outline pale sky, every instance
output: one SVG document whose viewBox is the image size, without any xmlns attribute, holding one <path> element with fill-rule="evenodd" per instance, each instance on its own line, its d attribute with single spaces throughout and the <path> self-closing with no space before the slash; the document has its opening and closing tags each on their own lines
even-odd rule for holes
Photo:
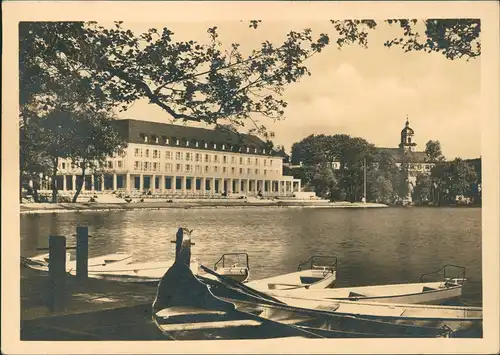
<svg viewBox="0 0 500 355">
<path fill-rule="evenodd" d="M 378 28 L 370 33 L 368 49 L 353 45 L 339 50 L 334 42 L 306 63 L 313 75 L 287 87 L 283 97 L 289 104 L 285 112 L 286 119 L 276 122 L 263 119 L 259 121 L 276 134 L 274 142 L 285 147 L 288 152 L 292 144 L 311 134 L 336 134 L 343 133 L 363 138 L 379 147 L 397 147 L 407 113 L 415 135 L 414 140 L 417 144 L 417 150 L 424 150 L 427 140 L 439 140 L 446 158 L 472 158 L 481 156 L 480 59 L 452 61 L 437 53 L 405 53 L 399 48 L 388 48 L 383 46 L 384 41 L 400 35 L 399 28 L 393 28 L 379 22 Z M 266 39 L 277 44 L 282 42 L 289 30 L 300 30 L 309 26 L 317 36 L 321 31 L 334 35 L 333 26 L 327 22 L 263 22 L 257 30 L 249 30 L 247 22 L 234 21 L 222 23 L 179 23 L 123 24 L 138 34 L 150 27 L 161 28 L 166 26 L 175 33 L 174 40 L 197 40 L 203 43 L 208 38 L 206 28 L 217 25 L 222 43 L 239 42 L 243 51 L 250 51 Z M 145 100 L 136 102 L 128 111 L 119 114 L 119 118 L 130 118 L 162 122 L 171 122 L 170 115 Z"/>
</svg>

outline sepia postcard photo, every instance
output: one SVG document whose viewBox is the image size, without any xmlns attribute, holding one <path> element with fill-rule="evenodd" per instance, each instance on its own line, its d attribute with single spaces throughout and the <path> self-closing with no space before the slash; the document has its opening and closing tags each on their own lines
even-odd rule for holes
<svg viewBox="0 0 500 355">
<path fill-rule="evenodd" d="M 284 2 L 136 1 L 7 1 L 3 5 L 2 192 L 2 351 L 7 354 L 174 353 L 421 353 L 499 353 L 499 4 L 493 1 Z"/>
</svg>

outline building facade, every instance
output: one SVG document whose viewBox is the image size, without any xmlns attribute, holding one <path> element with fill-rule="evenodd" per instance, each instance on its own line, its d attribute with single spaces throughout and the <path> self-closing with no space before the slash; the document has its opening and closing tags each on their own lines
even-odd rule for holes
<svg viewBox="0 0 500 355">
<path fill-rule="evenodd" d="M 393 158 L 397 166 L 401 168 L 401 164 L 405 164 L 408 171 L 408 177 L 407 177 L 409 188 L 409 192 L 406 200 L 410 202 L 412 201 L 412 194 L 416 184 L 417 176 L 420 174 L 430 174 L 435 164 L 428 161 L 427 154 L 423 151 L 417 151 L 416 148 L 417 144 L 414 140 L 415 131 L 410 127 L 408 118 L 406 118 L 405 127 L 402 129 L 400 143 L 398 148 L 384 148 L 378 147 L 376 148 L 379 153 L 387 153 Z"/>
<path fill-rule="evenodd" d="M 254 136 L 239 133 L 221 128 L 215 130 L 127 119 L 114 121 L 116 129 L 127 143 L 127 147 L 120 153 L 108 158 L 103 166 L 95 172 L 91 171 L 85 180 L 84 190 L 99 191 L 114 191 L 188 194 L 193 195 L 200 194 L 223 193 L 227 194 L 289 196 L 301 191 L 300 180 L 289 176 L 283 176 L 282 158 L 266 148 L 266 143 Z M 56 184 L 59 190 L 74 191 L 81 178 L 81 170 L 69 160 L 60 160 L 59 165 L 59 175 Z"/>
</svg>

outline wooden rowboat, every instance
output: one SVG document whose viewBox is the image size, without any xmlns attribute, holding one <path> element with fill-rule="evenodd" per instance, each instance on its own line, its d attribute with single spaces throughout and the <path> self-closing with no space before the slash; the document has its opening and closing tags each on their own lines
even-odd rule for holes
<svg viewBox="0 0 500 355">
<path fill-rule="evenodd" d="M 115 267 L 119 265 L 125 265 L 132 262 L 132 255 L 125 253 L 112 253 L 88 259 L 88 270 L 105 267 L 111 265 Z M 45 253 L 32 257 L 27 258 L 25 257 L 21 257 L 21 264 L 34 270 L 44 273 L 48 273 L 49 269 L 49 254 Z M 66 253 L 66 271 L 69 273 L 76 274 L 76 262 L 71 253 Z"/>
<path fill-rule="evenodd" d="M 465 280 L 465 268 L 453 265 L 446 265 L 436 272 L 437 273 L 444 270 L 444 280 L 436 282 L 427 282 L 404 284 L 378 285 L 368 286 L 304 290 L 306 289 L 282 290 L 270 290 L 268 293 L 275 296 L 292 297 L 301 297 L 311 299 L 327 299 L 370 302 L 377 302 L 399 304 L 441 304 L 460 298 Z M 463 273 L 458 277 L 448 277 L 447 269 L 451 267 L 463 269 Z"/>
<path fill-rule="evenodd" d="M 474 328 L 475 329 L 482 327 L 483 312 L 481 307 L 448 306 L 430 305 L 400 304 L 370 302 L 360 301 L 356 302 L 337 300 L 326 300 L 296 297 L 277 297 L 277 299 L 289 305 L 297 307 L 309 307 L 333 312 L 340 315 L 349 316 L 353 316 L 365 319 L 374 319 L 399 324 L 409 324 L 417 326 L 422 326 L 449 329 L 455 333 L 462 333 Z"/>
<path fill-rule="evenodd" d="M 249 257 L 247 253 L 227 253 L 222 255 L 220 259 L 214 264 L 214 268 L 218 273 L 232 278 L 240 282 L 246 282 L 250 276 Z"/>
<path fill-rule="evenodd" d="M 171 259 L 166 261 L 149 262 L 137 263 L 133 263 L 125 265 L 108 265 L 94 268 L 88 272 L 89 277 L 122 282 L 141 283 L 156 285 L 165 273 L 174 263 Z M 197 263 L 192 263 L 194 270 L 197 270 Z"/>
<path fill-rule="evenodd" d="M 337 258 L 333 256 L 312 256 L 310 259 L 298 266 L 298 271 L 291 273 L 248 282 L 247 285 L 253 289 L 265 292 L 272 290 L 314 290 L 332 287 L 336 279 L 337 263 Z"/>
<path fill-rule="evenodd" d="M 132 263 L 132 257 L 130 254 L 116 253 L 88 259 L 88 277 L 113 281 L 157 285 L 159 281 L 173 264 L 174 260 Z M 214 267 L 222 274 L 240 281 L 245 281 L 249 278 L 248 254 L 244 253 L 228 253 L 223 255 Z M 22 263 L 31 268 L 39 271 L 48 272 L 48 258 L 49 254 L 44 254 L 29 258 L 22 258 Z M 72 254 L 66 253 L 67 267 L 67 272 L 72 275 L 76 275 L 76 260 L 70 260 Z M 197 275 L 200 272 L 197 261 L 193 261 L 190 265 L 192 272 Z M 234 264 L 234 260 L 230 263 L 234 255 L 241 260 L 243 265 Z"/>
<path fill-rule="evenodd" d="M 150 284 L 156 285 L 165 274 L 174 264 L 174 260 L 128 264 L 126 265 L 107 265 L 89 270 L 89 277 L 125 282 L 132 282 Z M 214 266 L 222 274 L 243 282 L 247 280 L 249 276 L 248 254 L 244 253 L 225 253 Z M 190 262 L 190 269 L 196 275 L 200 273 L 197 260 Z M 176 240 L 171 242 L 176 244 L 181 243 L 184 237 L 180 229 L 176 237 Z M 234 257 L 243 264 L 234 263 Z M 176 253 L 180 252 L 178 244 L 176 247 Z M 190 246 L 195 244 L 191 242 Z"/>
<path fill-rule="evenodd" d="M 94 267 L 88 271 L 88 276 L 94 278 L 123 282 L 150 284 L 156 286 L 160 280 L 174 263 L 174 259 L 165 261 L 148 262 L 124 264 L 112 264 Z M 224 275 L 240 281 L 244 281 L 248 279 L 249 275 L 249 268 L 242 265 L 233 264 L 227 265 L 227 260 L 229 256 L 246 256 L 247 261 L 249 256 L 245 253 L 228 253 L 223 255 L 219 261 L 215 265 L 220 273 Z M 190 263 L 190 270 L 196 275 L 203 273 L 199 268 L 198 260 L 195 260 Z M 210 277 L 209 274 L 204 276 Z"/>
<path fill-rule="evenodd" d="M 210 292 L 218 298 L 234 304 L 239 311 L 255 314 L 263 318 L 289 325 L 293 325 L 325 337 L 451 337 L 452 331 L 444 325 L 433 324 L 429 326 L 410 322 L 402 323 L 395 322 L 389 317 L 382 315 L 375 317 L 364 317 L 359 314 L 344 314 L 335 312 L 334 307 L 323 307 L 322 301 L 314 304 L 314 300 L 310 302 L 294 303 L 278 298 L 273 297 L 228 278 L 200 265 L 203 270 L 213 275 L 217 280 L 197 277 L 210 288 Z M 347 303 L 358 304 L 347 301 Z"/>
<path fill-rule="evenodd" d="M 384 335 L 393 334 L 390 336 L 424 336 L 429 333 L 429 328 L 435 329 L 437 336 L 440 330 L 447 329 L 452 334 L 463 334 L 470 330 L 476 331 L 482 329 L 482 307 L 459 307 L 428 305 L 414 305 L 374 303 L 285 297 L 272 297 L 272 300 L 260 298 L 258 292 L 243 284 L 238 284 L 233 280 L 229 280 L 220 274 L 217 281 L 222 281 L 223 285 L 212 284 L 211 292 L 217 296 L 235 303 L 241 308 L 249 312 L 253 309 L 262 317 L 270 317 L 277 321 L 276 309 L 269 310 L 269 306 L 282 309 L 278 312 L 283 320 L 293 324 L 315 328 L 333 330 L 340 332 L 345 331 L 363 333 L 378 334 L 383 329 Z M 411 328 L 391 328 L 388 324 L 409 326 Z M 368 323 L 363 323 L 368 320 L 378 325 L 374 328 Z M 310 312 L 311 317 L 297 317 L 298 314 L 305 315 Z M 284 309 L 283 304 L 292 308 Z M 209 272 L 202 264 L 200 267 Z M 327 312 L 325 314 L 317 313 L 319 311 Z M 341 316 L 335 319 L 334 315 Z"/>
</svg>

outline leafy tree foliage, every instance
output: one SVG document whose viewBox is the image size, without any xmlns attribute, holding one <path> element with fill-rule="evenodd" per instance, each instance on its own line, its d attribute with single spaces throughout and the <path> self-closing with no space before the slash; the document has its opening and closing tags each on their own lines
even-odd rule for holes
<svg viewBox="0 0 500 355">
<path fill-rule="evenodd" d="M 38 184 L 37 172 L 50 173 L 52 177 L 52 202 L 57 202 L 57 193 L 56 180 L 59 161 L 63 158 L 72 158 L 82 169 L 82 181 L 85 174 L 85 169 L 101 162 L 103 158 L 123 145 L 118 139 L 110 124 L 109 110 L 114 104 L 113 98 L 106 96 L 95 81 L 86 73 L 81 70 L 81 63 L 70 60 L 65 51 L 74 45 L 75 39 L 82 35 L 83 23 L 51 23 L 20 23 L 20 128 L 21 178 L 26 177 L 33 180 L 34 184 Z M 74 200 L 80 191 L 80 185 Z"/>
<path fill-rule="evenodd" d="M 368 177 L 369 182 L 367 190 L 367 200 L 379 203 L 390 204 L 394 203 L 395 199 L 395 193 L 392 180 L 390 174 L 384 173 L 375 173 L 375 169 Z"/>
<path fill-rule="evenodd" d="M 451 162 L 448 172 L 451 184 L 448 187 L 450 195 L 455 198 L 458 196 L 473 197 L 473 192 L 472 187 L 476 180 L 476 174 L 473 167 L 460 158 L 456 158 L 455 160 Z"/>
<path fill-rule="evenodd" d="M 457 197 L 462 196 L 471 198 L 475 196 L 474 186 L 477 180 L 477 175 L 473 166 L 467 163 L 463 160 L 457 157 L 455 160 L 438 164 L 432 169 L 431 174 L 432 182 L 434 189 L 433 201 L 438 204 L 455 204 Z"/>
<path fill-rule="evenodd" d="M 478 57 L 481 53 L 480 34 L 481 28 L 479 19 L 428 19 L 422 22 L 425 27 L 424 36 L 415 29 L 420 20 L 414 19 L 395 19 L 386 21 L 390 24 L 399 25 L 403 31 L 403 37 L 399 38 L 395 38 L 385 43 L 386 47 L 399 46 L 407 52 L 412 51 L 437 52 L 442 54 L 449 59 L 455 59 L 464 58 L 467 60 Z"/>
<path fill-rule="evenodd" d="M 311 135 L 296 143 L 292 147 L 292 164 L 302 163 L 306 167 L 311 167 L 316 170 L 312 173 L 307 174 L 307 168 L 303 169 L 295 177 L 303 179 L 302 184 L 311 184 L 322 192 L 327 191 L 332 199 L 342 199 L 347 198 L 353 201 L 358 200 L 362 194 L 363 182 L 363 169 L 364 159 L 367 158 L 367 164 L 371 164 L 373 160 L 374 147 L 365 140 L 361 138 L 348 136 L 343 134 L 330 136 L 322 135 Z M 332 170 L 332 162 L 339 163 L 338 170 Z M 335 176 L 335 184 L 330 177 L 330 169 Z M 325 178 L 326 182 L 320 182 L 321 178 Z"/>
<path fill-rule="evenodd" d="M 427 156 L 426 160 L 433 163 L 439 162 L 443 162 L 445 159 L 443 155 L 442 154 L 440 142 L 438 141 L 429 140 L 426 144 L 425 152 Z"/>
<path fill-rule="evenodd" d="M 311 184 L 314 188 L 314 190 L 318 196 L 325 198 L 331 198 L 332 195 L 337 187 L 337 180 L 331 165 L 325 164 L 319 164 L 315 169 L 314 174 L 312 177 Z"/>
<path fill-rule="evenodd" d="M 451 60 L 459 59 L 463 58 L 469 60 L 480 56 L 481 52 L 480 34 L 481 30 L 481 23 L 479 19 L 470 19 L 463 18 L 459 19 L 427 19 L 423 20 L 411 19 L 388 19 L 383 22 L 401 29 L 401 36 L 385 41 L 385 47 L 398 47 L 402 49 L 406 52 L 419 51 L 430 53 L 434 52 L 439 53 Z M 336 41 L 339 47 L 346 44 L 358 44 L 364 47 L 368 47 L 368 42 L 369 32 L 375 30 L 379 23 L 373 20 L 355 20 L 337 21 L 331 20 L 337 32 L 341 35 Z"/>
<path fill-rule="evenodd" d="M 21 150 L 24 164 L 25 174 L 37 184 L 39 179 L 37 173 L 50 173 L 52 177 L 52 203 L 57 202 L 57 190 L 56 181 L 60 159 L 70 158 L 76 166 L 82 169 L 80 183 L 77 187 L 73 202 L 75 202 L 81 190 L 86 171 L 95 169 L 103 164 L 107 156 L 111 155 L 126 146 L 112 126 L 113 117 L 104 112 L 86 111 L 82 108 L 77 111 L 54 110 L 45 116 L 29 120 L 31 127 L 27 131 L 27 135 L 38 134 L 34 138 L 21 144 Z"/>
<path fill-rule="evenodd" d="M 56 181 L 60 159 L 65 158 L 69 156 L 74 136 L 74 124 L 69 113 L 61 110 L 54 110 L 41 119 L 39 123 L 41 130 L 41 140 L 35 143 L 43 149 L 43 153 L 47 158 L 52 179 L 51 183 L 52 195 L 52 202 L 57 203 L 57 190 Z M 25 143 L 30 144 L 30 142 Z"/>
<path fill-rule="evenodd" d="M 426 204 L 432 201 L 433 195 L 433 181 L 430 175 L 426 174 L 419 174 L 417 177 L 415 186 L 412 195 L 412 199 L 418 203 L 422 204 Z"/>
<path fill-rule="evenodd" d="M 207 32 L 209 40 L 208 44 L 192 41 L 174 41 L 174 33 L 167 28 L 159 29 L 153 28 L 138 36 L 122 27 L 122 22 L 115 22 L 115 28 L 108 28 L 92 23 L 47 23 L 34 27 L 29 24 L 28 34 L 35 38 L 25 45 L 27 56 L 36 56 L 38 60 L 24 59 L 22 63 L 39 63 L 42 82 L 49 65 L 54 73 L 53 77 L 68 75 L 81 78 L 82 85 L 92 87 L 99 102 L 112 102 L 121 104 L 124 109 L 138 99 L 145 98 L 162 108 L 175 119 L 215 124 L 222 120 L 237 126 L 253 120 L 251 116 L 257 114 L 274 120 L 283 116 L 286 103 L 279 98 L 285 86 L 311 73 L 304 64 L 307 59 L 320 52 L 329 42 L 329 38 L 325 33 L 313 38 L 311 28 L 298 32 L 290 30 L 283 43 L 276 45 L 265 40 L 259 48 L 252 49 L 250 56 L 243 56 L 238 43 L 232 43 L 228 51 L 220 40 L 217 27 L 208 28 Z M 67 36 L 66 40 L 59 39 L 61 33 Z M 258 22 L 254 22 L 251 27 L 255 31 Z M 264 130 L 261 125 L 255 129 Z"/>
<path fill-rule="evenodd" d="M 439 142 L 427 146 L 438 147 L 432 151 L 436 153 L 437 167 L 432 176 L 423 174 L 415 176 L 415 172 L 410 167 L 415 163 L 413 154 L 409 152 L 403 152 L 396 157 L 384 150 L 376 150 L 373 145 L 360 138 L 352 137 L 345 135 L 311 135 L 294 144 L 292 148 L 292 157 L 293 165 L 302 162 L 302 167 L 293 169 L 293 176 L 302 180 L 303 186 L 310 186 L 321 196 L 328 196 L 332 199 L 339 200 L 359 201 L 363 194 L 364 173 L 363 169 L 364 159 L 366 159 L 367 177 L 367 200 L 391 204 L 397 204 L 402 203 L 410 198 L 411 186 L 414 183 L 412 197 L 415 202 L 436 201 L 435 193 L 436 185 L 440 187 L 441 197 L 444 196 L 442 191 L 449 190 L 454 201 L 455 196 L 454 191 L 458 191 L 465 196 L 473 179 L 476 183 L 472 186 L 477 186 L 477 181 L 472 178 L 464 165 L 455 161 L 450 171 L 457 171 L 454 178 L 449 177 L 451 173 L 438 172 L 446 166 L 440 152 Z M 325 167 L 331 167 L 333 162 L 338 165 L 332 171 L 335 178 L 333 184 L 330 173 Z M 447 180 L 436 176 L 448 176 Z M 460 176 L 468 176 L 465 180 Z M 324 187 L 331 186 L 330 190 Z"/>
<path fill-rule="evenodd" d="M 81 170 L 81 178 L 72 201 L 76 202 L 79 195 L 82 189 L 86 174 L 89 170 L 96 171 L 104 165 L 107 157 L 121 153 L 126 144 L 113 128 L 112 123 L 114 117 L 106 113 L 102 112 L 82 111 L 84 112 L 74 112 L 71 122 L 74 122 L 74 138 L 69 156 L 73 161 Z"/>
<path fill-rule="evenodd" d="M 20 197 L 22 202 L 22 190 L 24 186 L 27 189 L 29 193 L 33 195 L 35 202 L 39 202 L 39 197 L 38 192 L 41 188 L 40 183 L 40 174 L 45 175 L 49 174 L 50 160 L 43 149 L 43 136 L 40 127 L 35 122 L 31 122 L 28 126 L 21 123 L 20 126 Z M 28 185 L 31 180 L 32 186 Z"/>
<path fill-rule="evenodd" d="M 311 135 L 292 145 L 291 153 L 293 165 L 298 165 L 301 163 L 308 166 L 319 164 L 326 161 L 334 161 L 335 155 L 332 150 L 333 146 L 331 140 L 331 136 L 327 136 L 323 134 L 321 135 Z"/>
<path fill-rule="evenodd" d="M 477 205 L 481 205 L 482 203 L 482 158 L 478 158 L 476 159 L 465 160 L 466 163 L 473 167 L 474 170 L 476 175 L 476 178 L 472 185 L 473 203 Z"/>
<path fill-rule="evenodd" d="M 405 173 L 397 164 L 395 157 L 386 151 L 377 151 L 374 155 L 374 168 L 369 166 L 367 178 L 368 192 L 368 200 L 382 203 L 393 204 L 405 197 L 407 193 L 405 189 L 400 186 L 400 182 L 407 183 Z"/>
</svg>

